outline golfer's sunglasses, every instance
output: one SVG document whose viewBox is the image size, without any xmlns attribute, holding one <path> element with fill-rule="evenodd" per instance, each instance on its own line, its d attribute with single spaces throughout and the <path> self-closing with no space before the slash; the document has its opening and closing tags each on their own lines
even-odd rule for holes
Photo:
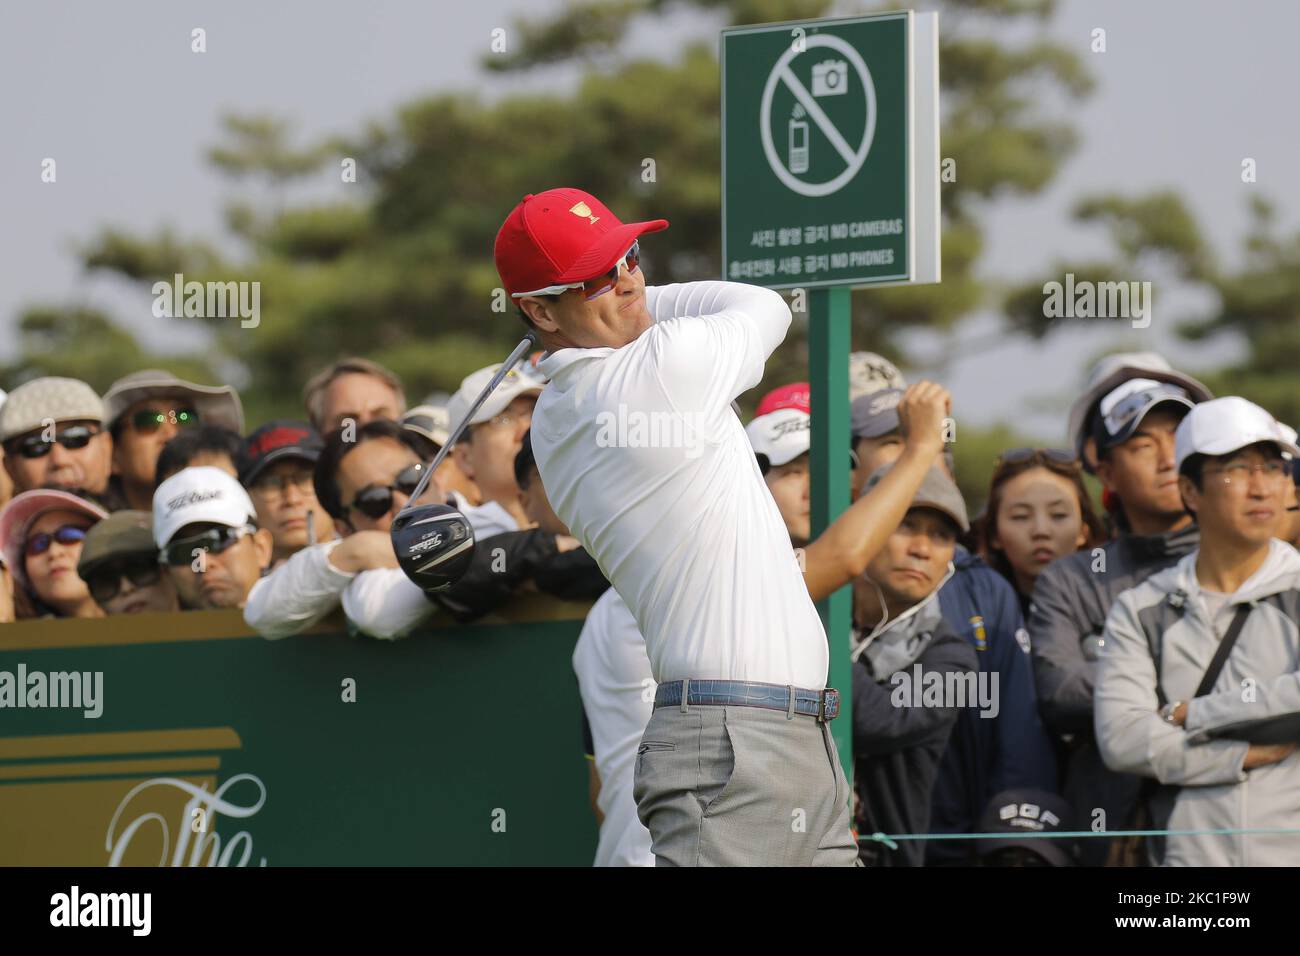
<svg viewBox="0 0 1300 956">
<path fill-rule="evenodd" d="M 149 587 L 158 583 L 161 577 L 161 568 L 156 558 L 149 555 L 141 555 L 137 557 L 98 568 L 86 578 L 89 591 L 95 602 L 101 605 L 113 599 L 120 593 L 122 577 L 127 578 L 135 588 Z"/>
<path fill-rule="evenodd" d="M 45 553 L 54 542 L 67 546 L 83 542 L 88 528 L 80 526 L 65 525 L 58 528 L 52 533 L 41 532 L 28 537 L 25 544 L 25 552 L 29 557 Z"/>
<path fill-rule="evenodd" d="M 195 550 L 219 554 L 230 548 L 246 534 L 252 534 L 256 530 L 251 524 L 240 527 L 224 527 L 207 530 L 196 535 L 171 541 L 160 552 L 158 563 L 173 566 L 182 566 L 192 563 Z"/>
<path fill-rule="evenodd" d="M 390 485 L 368 484 L 358 491 L 351 504 L 344 507 L 345 512 L 354 509 L 372 519 L 379 519 L 389 512 L 393 505 L 393 492 L 400 492 L 409 498 L 414 494 L 426 467 L 423 463 L 413 463 L 398 473 Z"/>
<path fill-rule="evenodd" d="M 86 447 L 100 430 L 97 426 L 72 425 L 56 432 L 53 441 L 47 441 L 40 435 L 32 435 L 24 439 L 6 443 L 6 451 L 11 454 L 17 454 L 28 459 L 36 459 L 48 455 L 56 442 L 68 450 L 76 450 Z"/>
<path fill-rule="evenodd" d="M 575 289 L 581 290 L 586 301 L 591 301 L 613 289 L 618 281 L 621 268 L 626 267 L 629 274 L 635 274 L 639 267 L 639 241 L 634 243 L 628 251 L 618 259 L 612 268 L 597 276 L 583 282 L 555 285 L 531 292 L 515 293 L 512 297 L 559 295 L 568 290 Z"/>
<path fill-rule="evenodd" d="M 156 431 L 168 422 L 182 428 L 198 424 L 200 418 L 196 410 L 189 408 L 182 408 L 163 411 L 151 409 L 144 409 L 137 412 L 131 417 L 132 427 L 137 431 L 144 433 L 151 433 Z"/>
</svg>

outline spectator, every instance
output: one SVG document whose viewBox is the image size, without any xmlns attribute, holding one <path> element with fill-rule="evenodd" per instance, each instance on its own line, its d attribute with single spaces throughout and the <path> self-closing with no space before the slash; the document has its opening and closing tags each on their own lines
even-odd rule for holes
<svg viewBox="0 0 1300 956">
<path fill-rule="evenodd" d="M 118 504 L 108 492 L 113 449 L 111 435 L 103 427 L 104 407 L 101 399 L 87 383 L 74 379 L 46 377 L 27 382 L 10 392 L 0 411 L 0 440 L 5 450 L 4 465 L 13 482 L 13 490 L 19 493 L 39 488 L 52 488 L 78 493 L 95 499 L 113 510 Z"/>
<path fill-rule="evenodd" d="M 1276 537 L 1289 543 L 1294 547 L 1300 548 L 1300 461 L 1288 457 L 1287 466 L 1292 480 L 1284 490 L 1284 512 L 1280 518 Z M 1278 422 L 1284 438 L 1294 444 L 1297 443 L 1297 432 L 1289 426 Z"/>
<path fill-rule="evenodd" d="M 1289 464 L 1292 481 L 1291 485 L 1286 489 L 1285 504 L 1285 510 L 1282 519 L 1279 523 L 1280 529 L 1277 536 L 1295 547 L 1300 549 L 1300 462 L 1293 459 Z"/>
<path fill-rule="evenodd" d="M 244 444 L 238 433 L 217 425 L 202 424 L 197 427 L 180 432 L 163 446 L 157 458 L 156 480 L 159 485 L 173 475 L 186 468 L 193 467 L 214 467 L 234 477 L 238 477 L 238 462 Z"/>
<path fill-rule="evenodd" d="M 0 507 L 7 503 L 13 495 L 13 482 L 7 468 L 0 467 Z M 0 388 L 0 409 L 7 397 L 7 393 Z M 0 443 L 0 461 L 4 460 L 3 445 Z M 4 610 L 0 608 L 0 615 Z"/>
<path fill-rule="evenodd" d="M 1241 398 L 1229 397 L 1200 403 L 1183 418 L 1175 437 L 1180 490 L 1200 527 L 1201 543 L 1181 560 L 1119 595 L 1107 618 L 1096 688 L 1096 736 L 1107 767 L 1159 781 L 1148 802 L 1154 828 L 1176 832 L 1149 844 L 1155 864 L 1167 866 L 1293 866 L 1300 857 L 1300 757 L 1294 753 L 1300 736 L 1300 638 L 1300 557 L 1290 545 L 1272 539 L 1288 479 L 1282 452 L 1300 453 L 1266 411 Z"/>
<path fill-rule="evenodd" d="M 428 440 L 425 461 L 431 460 L 448 441 L 451 427 L 450 418 L 445 406 L 421 405 L 408 411 L 401 419 L 401 425 Z M 439 466 L 436 477 L 441 487 L 449 493 L 454 494 L 460 506 L 476 506 L 482 503 L 482 496 L 477 486 L 461 469 L 454 455 L 448 454 Z"/>
<path fill-rule="evenodd" d="M 982 819 L 978 832 L 1004 834 L 1001 838 L 976 841 L 980 864 L 985 867 L 1074 867 L 1077 850 L 1073 840 L 1046 836 L 1027 838 L 1021 834 L 1046 834 L 1070 832 L 1074 829 L 1073 818 L 1067 803 L 1057 794 L 1040 790 L 1021 789 L 999 792 L 991 799 Z"/>
<path fill-rule="evenodd" d="M 903 519 L 854 585 L 853 672 L 853 735 L 856 790 L 859 798 L 858 825 L 859 833 L 928 833 L 932 791 L 941 759 L 961 705 L 977 706 L 979 696 L 961 701 L 943 694 L 938 704 L 922 695 L 922 687 L 937 680 L 944 687 L 975 687 L 976 653 L 945 621 L 936 594 L 954 572 L 952 564 L 958 533 L 969 528 L 964 503 L 955 485 L 936 464 L 928 470 Z M 859 855 L 867 865 L 920 866 L 925 850 L 919 841 L 907 841 L 892 853 L 876 842 L 862 841 Z M 882 469 L 868 481 L 868 491 L 888 475 Z"/>
<path fill-rule="evenodd" d="M 1106 488 L 1122 533 L 1101 548 L 1101 553 L 1077 552 L 1055 560 L 1042 571 L 1035 583 L 1028 624 L 1040 711 L 1048 729 L 1062 739 L 1068 749 L 1062 791 L 1079 822 L 1114 830 L 1125 829 L 1136 806 L 1139 778 L 1109 771 L 1102 762 L 1093 733 L 1093 691 L 1105 620 L 1116 597 L 1194 550 L 1199 535 L 1178 494 L 1173 431 L 1194 404 L 1212 397 L 1203 384 L 1174 370 L 1156 353 L 1131 353 L 1106 356 L 1093 367 L 1086 388 L 1071 407 L 1069 440 L 1087 470 L 1094 470 Z M 1087 840 L 1081 848 L 1081 862 L 1089 867 L 1117 861 L 1126 844 L 1100 838 Z"/>
<path fill-rule="evenodd" d="M 380 418 L 352 430 L 339 428 L 326 437 L 312 477 L 318 503 L 332 517 L 338 538 L 298 551 L 254 588 L 245 611 L 245 621 L 266 638 L 275 639 L 302 632 L 341 606 L 351 623 L 366 635 L 388 639 L 402 636 L 434 610 L 422 591 L 399 570 L 388 532 L 393 518 L 407 502 L 423 474 L 420 439 L 395 421 Z M 441 495 L 437 484 L 430 482 L 430 494 Z"/>
<path fill-rule="evenodd" d="M 851 440 L 854 459 L 854 468 L 851 480 L 851 497 L 856 500 L 868 478 L 882 466 L 896 460 L 902 452 L 903 444 L 896 408 L 903 394 L 902 388 L 886 388 L 854 399 L 851 405 Z"/>
<path fill-rule="evenodd" d="M 304 400 L 309 420 L 318 433 L 326 436 L 350 420 L 355 428 L 377 419 L 397 420 L 406 412 L 405 393 L 397 376 L 385 367 L 365 358 L 351 357 L 337 362 L 312 377 L 304 388 Z"/>
<path fill-rule="evenodd" d="M 896 366 L 877 352 L 852 352 L 848 357 L 849 371 L 849 395 L 851 403 L 863 395 L 870 395 L 886 389 L 901 390 L 906 389 L 906 382 Z"/>
<path fill-rule="evenodd" d="M 114 382 L 104 396 L 105 422 L 113 438 L 113 475 L 127 507 L 143 511 L 151 509 L 159 454 L 164 445 L 180 431 L 201 423 L 221 426 L 237 433 L 244 431 L 242 405 L 235 389 L 230 386 L 203 386 L 184 381 L 165 371 L 153 369 L 133 373 Z"/>
<path fill-rule="evenodd" d="M 991 797 L 1003 789 L 1026 788 L 1055 791 L 1059 784 L 1054 746 L 1039 715 L 1027 632 L 1014 589 L 1003 577 L 959 544 L 953 551 L 953 574 L 939 592 L 939 607 L 946 623 L 974 648 L 980 679 L 997 688 L 998 706 L 995 717 L 967 708 L 960 709 L 936 776 L 931 804 L 931 833 L 964 833 L 974 831 Z M 966 865 L 976 862 L 971 841 L 931 840 L 924 845 L 928 865 Z"/>
<path fill-rule="evenodd" d="M 1056 758 L 1039 718 L 1022 612 L 1010 586 L 967 549 L 957 543 L 952 558 L 954 572 L 939 592 L 939 608 L 948 626 L 968 641 L 975 651 L 981 680 L 997 680 L 1001 701 L 997 716 L 989 719 L 969 709 L 960 710 L 941 761 L 932 791 L 931 832 L 969 832 L 977 823 L 990 797 L 999 790 L 1014 787 L 1057 787 Z M 904 447 L 898 412 L 899 391 L 883 389 L 855 399 L 851 411 L 856 462 L 854 484 L 898 459 Z M 972 846 L 956 841 L 926 841 L 926 861 L 933 865 L 971 863 Z M 940 462 L 951 479 L 951 454 L 946 448 Z"/>
<path fill-rule="evenodd" d="M 103 616 L 76 570 L 86 532 L 108 514 L 96 504 L 64 491 L 39 489 L 17 494 L 0 512 L 0 543 L 6 566 L 14 573 L 16 587 L 25 590 L 31 610 L 20 616 L 90 618 Z"/>
<path fill-rule="evenodd" d="M 982 556 L 1015 588 L 1023 611 L 1026 615 L 1035 580 L 1050 562 L 1066 554 L 1097 545 L 1105 541 L 1105 532 L 1082 480 L 1079 460 L 1072 452 L 1059 449 L 1013 448 L 1001 454 L 992 477 L 987 507 L 988 518 L 982 525 Z"/>
<path fill-rule="evenodd" d="M 107 615 L 149 612 L 172 612 L 180 610 L 179 598 L 172 580 L 163 570 L 152 532 L 152 515 L 147 512 L 128 510 L 114 513 L 87 531 L 76 572 L 86 583 L 92 598 Z"/>
<path fill-rule="evenodd" d="M 250 590 L 269 565 L 272 545 L 269 531 L 257 528 L 255 508 L 242 486 L 229 473 L 209 465 L 184 468 L 160 483 L 153 500 L 153 533 L 156 546 L 185 609 L 243 608 Z"/>
<path fill-rule="evenodd" d="M 635 763 L 639 745 L 652 712 L 656 685 L 650 667 L 643 636 L 632 613 L 614 588 L 610 587 L 591 605 L 573 652 L 572 661 L 581 694 L 585 729 L 589 734 L 589 788 L 600 828 L 594 866 L 655 866 L 649 830 L 639 820 L 633 792 Z"/>
<path fill-rule="evenodd" d="M 768 489 L 777 504 L 794 547 L 806 547 L 811 535 L 809 452 L 811 420 L 809 383 L 801 382 L 779 388 L 764 396 L 746 430 Z"/>
<path fill-rule="evenodd" d="M 480 504 L 467 510 L 466 502 L 456 499 L 460 508 L 477 526 L 489 526 L 495 531 L 515 531 L 528 526 L 512 464 L 520 449 L 523 435 L 529 429 L 533 410 L 544 383 L 532 374 L 517 369 L 511 371 L 478 410 L 452 452 L 461 471 L 476 484 L 482 498 Z M 479 370 L 466 377 L 448 405 L 449 420 L 459 422 L 499 368 L 495 364 Z"/>
<path fill-rule="evenodd" d="M 316 498 L 313 480 L 314 469 L 324 445 L 320 437 L 306 422 L 276 421 L 262 426 L 249 435 L 242 445 L 239 463 L 239 479 L 246 488 L 257 510 L 259 524 L 270 531 L 273 540 L 272 569 L 304 547 L 335 537 L 332 519 Z"/>
<path fill-rule="evenodd" d="M 10 573 L 2 553 L 0 553 L 0 623 L 12 623 L 16 618 L 14 596 L 14 589 L 13 577 Z"/>
</svg>

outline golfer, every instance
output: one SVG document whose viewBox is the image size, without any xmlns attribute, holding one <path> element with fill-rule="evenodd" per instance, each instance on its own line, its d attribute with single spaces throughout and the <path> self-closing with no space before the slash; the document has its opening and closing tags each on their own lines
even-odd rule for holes
<svg viewBox="0 0 1300 956">
<path fill-rule="evenodd" d="M 711 280 L 647 288 L 640 266 L 639 237 L 668 227 L 665 219 L 624 224 L 594 197 L 565 187 L 527 196 L 508 216 L 495 241 L 495 261 L 504 284 L 547 351 L 538 368 L 550 379 L 533 412 L 532 441 L 540 476 L 555 511 L 599 564 L 637 619 L 657 686 L 653 713 L 637 753 L 634 793 L 658 865 L 855 865 L 858 854 L 850 826 L 847 784 L 827 725 L 839 709 L 837 692 L 827 689 L 828 649 L 825 633 L 790 547 L 790 538 L 731 402 L 761 381 L 766 359 L 783 340 L 792 317 L 778 293 L 753 286 Z"/>
</svg>

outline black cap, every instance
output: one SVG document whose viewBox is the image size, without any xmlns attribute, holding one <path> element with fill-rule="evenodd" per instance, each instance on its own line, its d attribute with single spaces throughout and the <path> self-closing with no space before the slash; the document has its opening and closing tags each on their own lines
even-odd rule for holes
<svg viewBox="0 0 1300 956">
<path fill-rule="evenodd" d="M 978 852 L 981 857 L 1005 848 L 1020 848 L 1036 854 L 1053 867 L 1066 867 L 1074 865 L 1071 857 L 1072 842 L 1066 839 L 1047 837 L 1024 838 L 1023 834 L 1067 832 L 1072 829 L 1072 814 L 1066 801 L 1056 793 L 1033 789 L 1014 789 L 1001 792 L 992 798 L 981 819 L 980 832 L 1006 834 L 1005 838 L 979 839 Z"/>
<path fill-rule="evenodd" d="M 238 468 L 240 482 L 248 487 L 268 467 L 277 461 L 294 458 L 306 461 L 314 465 L 323 451 L 323 441 L 313 427 L 304 422 L 281 420 L 265 424 L 248 435 L 242 446 Z"/>
</svg>

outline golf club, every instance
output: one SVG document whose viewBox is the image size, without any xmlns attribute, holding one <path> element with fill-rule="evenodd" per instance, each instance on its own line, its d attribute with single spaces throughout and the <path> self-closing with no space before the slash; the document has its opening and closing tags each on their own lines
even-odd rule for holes
<svg viewBox="0 0 1300 956">
<path fill-rule="evenodd" d="M 435 472 L 482 405 L 527 353 L 537 345 L 535 334 L 530 332 L 514 349 L 470 407 L 429 464 L 406 504 L 394 518 L 390 531 L 393 546 L 399 565 L 408 578 L 426 592 L 445 590 L 460 579 L 471 563 L 474 550 L 474 535 L 468 520 L 457 508 L 444 504 L 415 505 Z"/>
</svg>

